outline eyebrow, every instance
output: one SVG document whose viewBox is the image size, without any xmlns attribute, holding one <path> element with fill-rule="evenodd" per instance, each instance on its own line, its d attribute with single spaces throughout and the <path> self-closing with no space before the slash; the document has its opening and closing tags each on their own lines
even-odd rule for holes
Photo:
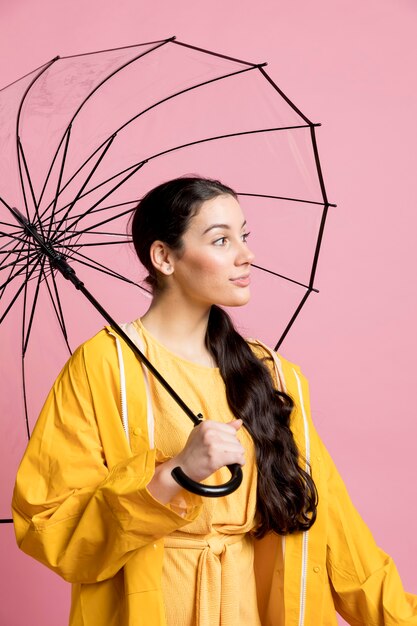
<svg viewBox="0 0 417 626">
<path fill-rule="evenodd" d="M 217 228 L 221 228 L 223 229 L 230 230 L 230 226 L 227 224 L 214 224 L 210 226 L 202 233 L 204 235 L 210 231 Z M 246 225 L 247 221 L 245 220 L 242 224 L 241 228 L 242 228 Z"/>
</svg>

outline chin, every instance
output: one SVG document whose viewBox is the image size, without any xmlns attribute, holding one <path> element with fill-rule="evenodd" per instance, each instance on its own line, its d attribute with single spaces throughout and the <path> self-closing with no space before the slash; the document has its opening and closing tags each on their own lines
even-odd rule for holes
<svg viewBox="0 0 417 626">
<path fill-rule="evenodd" d="M 218 305 L 220 306 L 227 307 L 233 307 L 235 308 L 245 306 L 250 300 L 250 293 L 246 293 L 248 294 L 243 294 L 238 298 L 234 298 L 220 303 L 219 301 Z"/>
</svg>

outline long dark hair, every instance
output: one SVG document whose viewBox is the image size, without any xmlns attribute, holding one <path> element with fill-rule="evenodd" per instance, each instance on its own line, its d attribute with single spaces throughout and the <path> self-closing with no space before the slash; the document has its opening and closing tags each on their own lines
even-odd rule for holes
<svg viewBox="0 0 417 626">
<path fill-rule="evenodd" d="M 283 534 L 306 530 L 315 522 L 317 509 L 317 492 L 312 476 L 300 466 L 301 459 L 290 428 L 290 417 L 294 403 L 289 395 L 274 388 L 272 377 L 267 367 L 254 353 L 243 337 L 236 331 L 228 314 L 218 306 L 212 305 L 205 339 L 207 348 L 216 361 L 225 384 L 228 403 L 234 415 L 242 419 L 254 442 L 258 469 L 257 494 L 257 524 L 254 535 L 260 537 L 272 531 Z M 163 241 L 172 249 L 180 252 L 183 246 L 182 239 L 191 219 L 198 211 L 203 202 L 224 194 L 238 197 L 232 189 L 215 180 L 195 177 L 183 177 L 166 182 L 147 193 L 139 203 L 132 218 L 132 238 L 138 257 L 149 273 L 146 281 L 155 290 L 160 288 L 157 273 L 150 259 L 149 248 L 155 240 Z"/>
</svg>

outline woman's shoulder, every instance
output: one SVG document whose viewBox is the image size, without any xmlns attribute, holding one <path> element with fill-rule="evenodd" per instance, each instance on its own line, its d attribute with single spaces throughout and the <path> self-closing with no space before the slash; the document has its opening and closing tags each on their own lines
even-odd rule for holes
<svg viewBox="0 0 417 626">
<path fill-rule="evenodd" d="M 115 341 L 115 333 L 113 334 L 110 327 L 105 327 L 101 329 L 94 335 L 81 343 L 74 351 L 72 356 L 73 358 L 82 355 L 87 355 L 93 358 L 101 358 L 110 352 L 114 351 Z"/>
<path fill-rule="evenodd" d="M 116 334 L 111 328 L 106 326 L 100 330 L 93 336 L 89 338 L 79 345 L 74 351 L 63 368 L 63 373 L 67 370 L 74 372 L 84 370 L 91 370 L 96 368 L 100 370 L 107 366 L 116 367 L 118 364 L 118 358 Z"/>
<path fill-rule="evenodd" d="M 307 386 L 307 380 L 303 374 L 299 365 L 288 359 L 261 341 L 256 339 L 247 339 L 249 346 L 257 358 L 264 363 L 269 370 L 273 379 L 274 379 L 281 390 L 285 390 L 292 395 L 298 395 L 301 386 Z"/>
<path fill-rule="evenodd" d="M 273 366 L 274 362 L 278 361 L 284 369 L 295 369 L 301 375 L 301 369 L 299 365 L 286 358 L 282 353 L 277 351 L 261 341 L 257 339 L 250 338 L 246 340 L 255 356 L 266 363 Z"/>
</svg>

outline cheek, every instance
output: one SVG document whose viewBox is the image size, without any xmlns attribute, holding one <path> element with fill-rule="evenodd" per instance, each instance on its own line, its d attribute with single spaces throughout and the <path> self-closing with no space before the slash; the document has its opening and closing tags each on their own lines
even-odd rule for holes
<svg viewBox="0 0 417 626">
<path fill-rule="evenodd" d="M 225 272 L 227 272 L 228 263 L 227 259 L 215 254 L 209 255 L 208 254 L 203 256 L 199 255 L 193 255 L 188 259 L 194 275 L 198 275 L 203 279 L 208 282 L 217 278 L 224 277 Z"/>
</svg>

